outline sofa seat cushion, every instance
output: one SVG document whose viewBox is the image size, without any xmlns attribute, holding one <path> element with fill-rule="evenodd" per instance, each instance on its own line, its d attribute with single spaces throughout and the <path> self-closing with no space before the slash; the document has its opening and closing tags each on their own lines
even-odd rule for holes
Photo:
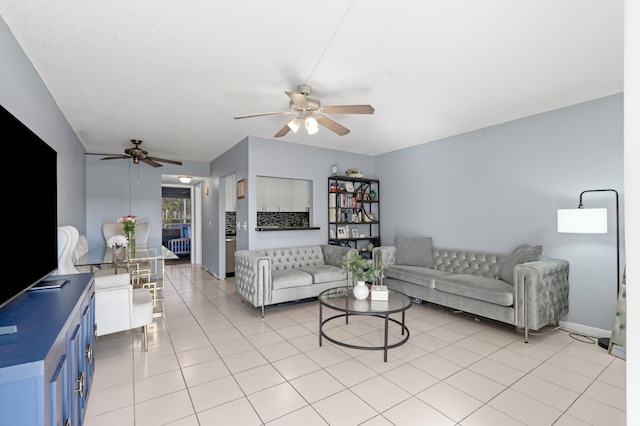
<svg viewBox="0 0 640 426">
<path fill-rule="evenodd" d="M 422 267 L 414 266 L 409 266 L 389 265 L 384 271 L 384 276 L 390 278 L 415 284 L 424 286 L 430 288 L 434 288 L 434 280 L 451 274 L 448 272 Z"/>
<path fill-rule="evenodd" d="M 271 271 L 272 285 L 273 290 L 288 288 L 306 286 L 313 284 L 313 277 L 309 273 L 299 269 L 287 269 L 275 270 L 275 269 Z"/>
<path fill-rule="evenodd" d="M 445 292 L 500 305 L 505 306 L 512 306 L 514 302 L 513 289 L 512 285 L 502 280 L 482 277 L 465 274 L 452 274 L 435 280 L 435 289 Z"/>
<path fill-rule="evenodd" d="M 311 275 L 313 284 L 325 283 L 335 281 L 345 280 L 347 276 L 346 275 L 341 268 L 329 265 L 318 265 L 314 266 L 310 266 L 298 268 L 298 270 L 303 271 Z"/>
</svg>

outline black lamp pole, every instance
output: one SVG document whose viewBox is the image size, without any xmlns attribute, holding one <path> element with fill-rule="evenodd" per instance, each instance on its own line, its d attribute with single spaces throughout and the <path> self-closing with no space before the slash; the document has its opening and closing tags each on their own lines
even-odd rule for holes
<svg viewBox="0 0 640 426">
<path fill-rule="evenodd" d="M 580 199 L 578 208 L 583 208 L 582 197 L 584 193 L 591 192 L 614 192 L 616 199 L 616 238 L 617 260 L 617 288 L 616 299 L 619 292 L 620 282 L 620 260 L 619 227 L 619 196 L 617 191 L 613 189 L 599 189 L 597 190 L 589 190 L 583 191 L 580 195 Z M 610 342 L 610 338 L 599 338 L 598 341 L 599 346 L 608 350 Z"/>
</svg>

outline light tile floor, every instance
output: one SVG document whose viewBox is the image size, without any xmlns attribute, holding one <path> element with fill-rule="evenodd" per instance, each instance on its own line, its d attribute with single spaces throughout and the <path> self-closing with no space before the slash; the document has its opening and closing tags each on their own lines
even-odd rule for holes
<svg viewBox="0 0 640 426">
<path fill-rule="evenodd" d="M 167 265 L 164 290 L 164 316 L 156 316 L 150 328 L 149 352 L 144 351 L 139 330 L 99 337 L 96 347 L 94 375 L 84 425 L 147 425 L 202 426 L 213 425 L 268 426 L 429 425 L 549 425 L 568 426 L 591 425 L 613 426 L 626 424 L 626 362 L 583 338 L 559 329 L 533 335 L 525 345 L 522 333 L 510 327 L 427 304 L 413 304 L 405 315 L 411 338 L 406 344 L 390 351 L 385 364 L 382 352 L 350 349 L 324 341 L 320 348 L 318 334 L 318 301 L 268 307 L 263 320 L 259 309 L 243 304 L 235 292 L 233 279 L 217 280 L 198 265 Z M 382 319 L 351 316 L 349 326 L 335 326 L 327 331 L 333 337 L 357 344 L 380 344 Z M 399 327 L 391 327 L 391 339 L 398 339 Z"/>
</svg>

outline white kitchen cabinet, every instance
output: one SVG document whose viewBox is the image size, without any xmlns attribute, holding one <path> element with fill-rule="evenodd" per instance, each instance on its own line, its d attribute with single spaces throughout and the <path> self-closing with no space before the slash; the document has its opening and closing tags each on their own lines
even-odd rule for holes
<svg viewBox="0 0 640 426">
<path fill-rule="evenodd" d="M 282 179 L 278 178 L 277 181 L 278 193 L 277 197 L 278 201 L 278 211 L 283 212 L 292 212 L 292 179 Z"/>
<path fill-rule="evenodd" d="M 308 212 L 310 205 L 310 181 L 306 180 L 291 180 L 292 184 L 291 193 L 292 194 L 291 209 L 292 212 Z"/>
<path fill-rule="evenodd" d="M 259 176 L 257 179 L 258 201 L 258 211 L 267 212 L 279 212 L 278 195 L 278 178 L 268 177 L 263 177 Z"/>
<path fill-rule="evenodd" d="M 258 199 L 257 210 L 263 212 L 307 212 L 309 209 L 309 192 L 310 182 L 305 180 L 257 176 L 257 187 Z"/>
</svg>

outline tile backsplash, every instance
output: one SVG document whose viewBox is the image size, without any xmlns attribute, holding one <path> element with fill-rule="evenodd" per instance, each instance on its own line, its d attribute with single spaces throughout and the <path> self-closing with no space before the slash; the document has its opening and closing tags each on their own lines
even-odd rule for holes
<svg viewBox="0 0 640 426">
<path fill-rule="evenodd" d="M 309 212 L 257 212 L 257 226 L 267 226 L 290 227 L 309 226 Z M 236 212 L 229 212 L 225 212 L 225 227 L 226 235 L 236 235 Z"/>
<path fill-rule="evenodd" d="M 225 225 L 226 235 L 235 235 L 236 233 L 236 212 L 234 211 L 229 211 L 225 212 Z"/>
<path fill-rule="evenodd" d="M 309 226 L 309 212 L 257 212 L 257 226 L 269 226 L 288 227 Z"/>
</svg>

